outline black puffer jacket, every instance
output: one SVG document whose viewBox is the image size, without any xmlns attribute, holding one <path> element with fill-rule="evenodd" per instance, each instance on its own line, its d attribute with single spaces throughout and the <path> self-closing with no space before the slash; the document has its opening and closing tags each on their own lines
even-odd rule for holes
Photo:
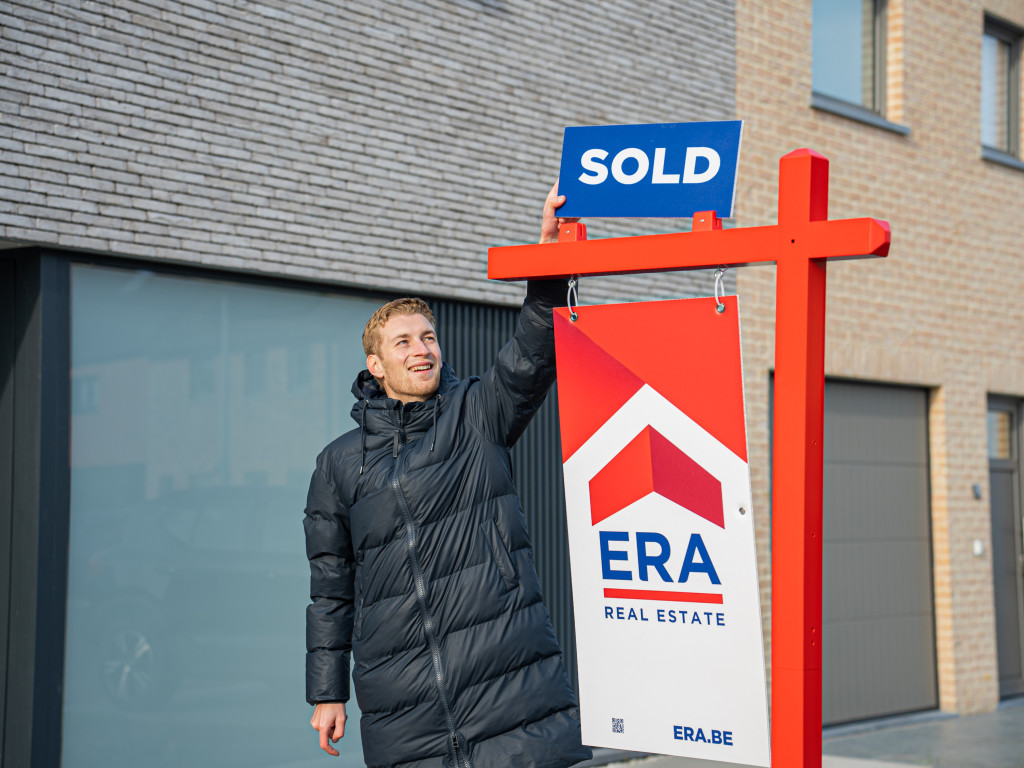
<svg viewBox="0 0 1024 768">
<path fill-rule="evenodd" d="M 402 403 L 386 397 L 366 370 L 357 378 L 354 417 L 361 426 L 334 441 L 319 455 L 308 496 L 305 524 L 313 603 L 307 609 L 307 701 L 348 701 L 350 649 L 367 766 L 490 768 L 566 767 L 591 756 L 581 744 L 578 708 L 542 598 L 520 501 L 514 489 L 508 452 L 541 403 L 554 378 L 552 307 L 565 298 L 565 282 L 531 283 L 513 339 L 501 351 L 494 367 L 482 376 L 461 381 L 445 366 L 437 395 L 425 402 Z"/>
</svg>

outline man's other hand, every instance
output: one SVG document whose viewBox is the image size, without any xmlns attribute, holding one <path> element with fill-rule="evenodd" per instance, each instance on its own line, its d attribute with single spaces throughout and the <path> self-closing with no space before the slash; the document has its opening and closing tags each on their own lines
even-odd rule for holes
<svg viewBox="0 0 1024 768">
<path fill-rule="evenodd" d="M 332 756 L 338 756 L 339 752 L 330 742 L 336 742 L 344 736 L 346 719 L 346 706 L 344 702 L 321 702 L 316 705 L 310 722 L 313 729 L 319 731 L 319 747 Z"/>
<path fill-rule="evenodd" d="M 558 241 L 559 229 L 560 224 L 577 222 L 580 218 L 571 218 L 557 217 L 555 210 L 565 202 L 565 196 L 559 195 L 557 189 L 558 185 L 557 180 L 546 197 L 543 209 L 540 243 L 552 243 Z"/>
</svg>

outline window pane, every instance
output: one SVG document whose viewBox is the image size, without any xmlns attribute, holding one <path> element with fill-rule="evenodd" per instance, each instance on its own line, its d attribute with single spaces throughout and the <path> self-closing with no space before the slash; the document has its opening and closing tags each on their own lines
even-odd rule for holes
<svg viewBox="0 0 1024 768">
<path fill-rule="evenodd" d="M 1013 459 L 1013 444 L 1012 440 L 1013 430 L 1013 412 L 992 410 L 988 414 L 988 450 L 989 458 L 996 459 Z"/>
<path fill-rule="evenodd" d="M 875 38 L 874 32 L 875 0 L 814 0 L 812 22 L 813 63 L 812 68 L 813 89 L 817 92 L 874 109 L 874 82 Z"/>
<path fill-rule="evenodd" d="M 982 52 L 981 112 L 981 140 L 983 145 L 1009 152 L 1008 134 L 1007 130 L 1009 117 L 1008 86 L 1008 77 L 1010 66 L 1010 44 L 986 33 L 983 37 Z"/>
<path fill-rule="evenodd" d="M 302 526 L 306 488 L 318 450 L 350 426 L 351 381 L 365 363 L 360 331 L 379 301 L 226 282 L 155 275 L 145 272 L 77 266 L 72 269 L 72 480 L 62 765 L 113 768 L 147 766 L 294 766 L 320 759 L 304 696 L 304 615 L 309 583 Z M 337 766 L 363 766 L 355 702 Z"/>
</svg>

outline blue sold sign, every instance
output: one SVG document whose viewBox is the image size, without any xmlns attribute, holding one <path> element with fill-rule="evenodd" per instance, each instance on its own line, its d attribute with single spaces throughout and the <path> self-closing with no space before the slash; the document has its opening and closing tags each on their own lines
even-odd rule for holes
<svg viewBox="0 0 1024 768">
<path fill-rule="evenodd" d="M 742 121 L 574 127 L 565 128 L 558 190 L 568 198 L 557 213 L 567 217 L 688 217 L 699 211 L 715 211 L 719 218 L 732 217 L 732 211 L 741 135 Z"/>
</svg>

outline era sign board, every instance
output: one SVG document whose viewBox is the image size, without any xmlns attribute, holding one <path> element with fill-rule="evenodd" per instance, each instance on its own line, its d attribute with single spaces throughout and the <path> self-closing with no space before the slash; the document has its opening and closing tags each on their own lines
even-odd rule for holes
<svg viewBox="0 0 1024 768">
<path fill-rule="evenodd" d="M 699 211 L 714 210 L 719 218 L 731 217 L 732 212 L 742 126 L 742 121 L 710 121 L 706 122 L 576 127 L 565 128 L 559 179 L 559 192 L 568 198 L 558 212 L 561 217 L 688 217 Z"/>
<path fill-rule="evenodd" d="M 746 440 L 737 299 L 724 297 L 725 312 L 717 313 L 715 298 L 579 307 L 575 323 L 566 308 L 555 310 L 559 402 L 584 743 L 592 745 L 768 767 L 770 747 L 758 581 Z"/>
</svg>

